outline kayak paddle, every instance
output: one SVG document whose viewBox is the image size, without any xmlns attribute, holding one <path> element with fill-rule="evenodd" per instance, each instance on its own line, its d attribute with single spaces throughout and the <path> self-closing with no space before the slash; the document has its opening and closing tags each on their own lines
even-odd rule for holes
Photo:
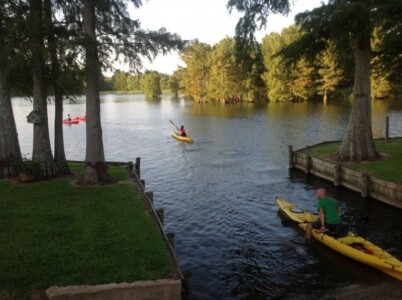
<svg viewBox="0 0 402 300">
<path fill-rule="evenodd" d="M 170 119 L 169 122 L 176 127 L 177 130 L 179 130 L 179 127 L 173 122 L 174 121 Z"/>
</svg>

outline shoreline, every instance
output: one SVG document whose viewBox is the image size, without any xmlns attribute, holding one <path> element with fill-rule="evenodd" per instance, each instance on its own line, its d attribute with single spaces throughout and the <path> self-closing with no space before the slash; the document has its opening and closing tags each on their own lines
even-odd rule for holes
<svg viewBox="0 0 402 300">
<path fill-rule="evenodd" d="M 313 151 L 317 149 L 336 145 L 340 141 L 332 141 L 328 142 L 323 142 L 294 151 L 292 146 L 289 146 L 288 152 L 289 158 L 289 168 L 298 170 L 303 172 L 307 175 L 311 175 L 333 183 L 334 187 L 342 186 L 360 194 L 362 198 L 371 198 L 395 207 L 402 209 L 402 184 L 384 179 L 373 173 L 363 169 L 356 168 L 356 166 L 363 166 L 367 167 L 370 163 L 378 163 L 376 162 L 366 162 L 351 164 L 331 160 L 327 155 L 318 155 Z M 381 143 L 385 141 L 384 139 L 375 139 L 376 143 Z M 402 138 L 392 138 L 392 141 L 402 141 Z"/>
</svg>

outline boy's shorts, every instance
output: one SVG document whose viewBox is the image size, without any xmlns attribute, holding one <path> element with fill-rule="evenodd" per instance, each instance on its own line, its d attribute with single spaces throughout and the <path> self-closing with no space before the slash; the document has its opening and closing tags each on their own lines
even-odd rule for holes
<svg viewBox="0 0 402 300">
<path fill-rule="evenodd" d="M 321 222 L 318 218 L 317 220 L 311 223 L 313 229 L 317 229 L 317 230 L 321 229 L 322 225 L 321 227 Z M 331 224 L 325 224 L 325 228 L 330 230 L 334 230 L 341 224 L 335 224 L 337 225 Z"/>
</svg>

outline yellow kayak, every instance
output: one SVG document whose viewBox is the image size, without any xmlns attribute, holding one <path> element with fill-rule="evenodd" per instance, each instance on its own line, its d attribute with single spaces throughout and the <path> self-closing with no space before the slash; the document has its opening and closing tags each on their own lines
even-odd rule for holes
<svg viewBox="0 0 402 300">
<path fill-rule="evenodd" d="M 189 143 L 193 143 L 193 140 L 189 137 L 188 136 L 184 137 L 179 134 L 175 132 L 173 132 L 172 135 L 174 138 L 180 141 Z"/>
<path fill-rule="evenodd" d="M 324 244 L 334 250 L 350 258 L 375 268 L 397 279 L 402 280 L 402 262 L 384 250 L 370 242 L 350 232 L 345 237 L 339 238 L 335 238 L 325 233 L 321 233 L 317 230 L 313 230 L 313 237 L 318 241 Z M 300 210 L 298 207 L 284 200 L 277 198 L 276 200 L 282 212 L 291 220 L 299 223 L 299 227 L 305 231 L 306 229 L 307 222 L 312 222 L 316 220 L 317 216 L 305 211 Z"/>
</svg>

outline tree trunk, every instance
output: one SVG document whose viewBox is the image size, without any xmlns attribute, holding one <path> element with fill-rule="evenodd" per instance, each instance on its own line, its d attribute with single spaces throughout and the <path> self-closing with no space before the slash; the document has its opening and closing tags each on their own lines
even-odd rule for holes
<svg viewBox="0 0 402 300">
<path fill-rule="evenodd" d="M 65 154 L 63 131 L 63 91 L 59 85 L 60 75 L 60 66 L 57 55 L 57 51 L 56 40 L 54 32 L 54 26 L 52 18 L 52 11 L 51 0 L 45 0 L 45 19 L 47 31 L 47 37 L 51 63 L 51 80 L 54 92 L 55 108 L 55 128 L 54 161 L 60 174 L 66 174 L 70 173 Z"/>
<path fill-rule="evenodd" d="M 33 153 L 33 160 L 39 164 L 40 176 L 43 178 L 51 178 L 57 176 L 57 170 L 54 163 L 51 150 L 48 125 L 47 103 L 44 54 L 44 38 L 42 12 L 43 12 L 41 0 L 29 0 L 31 21 L 30 25 L 31 29 L 31 39 L 33 82 L 33 109 L 38 111 L 42 119 L 42 122 L 38 124 L 34 124 Z"/>
<path fill-rule="evenodd" d="M 63 94 L 60 88 L 56 82 L 52 85 L 54 86 L 55 110 L 55 136 L 54 161 L 57 166 L 60 173 L 62 174 L 66 174 L 70 173 L 66 158 L 64 145 L 63 126 Z"/>
<path fill-rule="evenodd" d="M 19 172 L 12 166 L 12 162 L 19 162 L 22 160 L 17 131 L 13 113 L 11 99 L 7 82 L 7 76 L 5 73 L 5 65 L 0 62 L 0 134 L 0 178 L 16 176 Z"/>
<path fill-rule="evenodd" d="M 328 96 L 327 89 L 325 89 L 324 92 L 323 100 L 323 104 L 326 105 L 328 101 Z"/>
<path fill-rule="evenodd" d="M 109 182 L 110 179 L 106 168 L 103 143 L 100 111 L 99 84 L 99 78 L 100 68 L 95 27 L 96 20 L 95 9 L 96 0 L 84 0 L 84 11 L 83 16 L 85 40 L 86 62 L 86 110 L 87 114 L 86 131 L 86 168 L 84 178 L 84 183 L 90 185 Z"/>
<path fill-rule="evenodd" d="M 0 178 L 9 177 L 17 175 L 17 170 L 13 167 L 12 162 L 20 162 L 22 159 L 13 112 L 8 82 L 8 64 L 10 63 L 7 58 L 8 56 L 7 50 L 8 46 L 5 41 L 5 29 L 3 26 L 2 14 L 0 12 Z"/>
<path fill-rule="evenodd" d="M 348 127 L 345 135 L 336 155 L 339 160 L 346 161 L 356 161 L 373 160 L 377 158 L 378 154 L 375 148 L 372 131 L 371 116 L 371 102 L 370 71 L 370 55 L 371 50 L 369 34 L 363 35 L 357 38 L 355 42 L 355 70 L 354 97 L 351 115 Z"/>
</svg>

